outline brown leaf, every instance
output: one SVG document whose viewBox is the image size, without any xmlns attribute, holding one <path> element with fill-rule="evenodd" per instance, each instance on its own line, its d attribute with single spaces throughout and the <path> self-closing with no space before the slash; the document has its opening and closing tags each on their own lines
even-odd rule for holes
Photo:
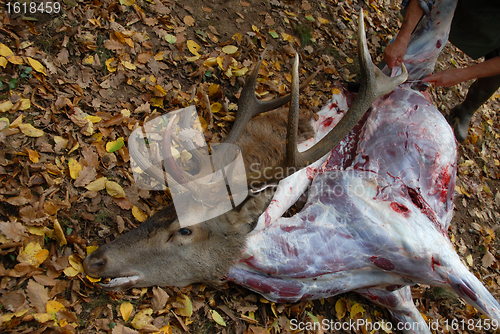
<svg viewBox="0 0 500 334">
<path fill-rule="evenodd" d="M 112 330 L 112 334 L 139 334 L 139 332 L 138 331 L 128 327 L 126 327 L 120 324 L 117 324 Z"/>
<path fill-rule="evenodd" d="M 0 222 L 0 231 L 4 234 L 7 239 L 17 242 L 26 237 L 27 237 L 27 228 L 20 223 L 16 222 Z"/>
<path fill-rule="evenodd" d="M 82 169 L 79 173 L 74 183 L 75 187 L 84 187 L 90 183 L 90 182 L 94 181 L 97 175 L 97 173 L 94 167 L 85 166 Z"/>
<path fill-rule="evenodd" d="M 185 24 L 189 26 L 193 26 L 195 21 L 193 17 L 189 15 L 188 15 L 186 16 L 185 16 L 183 20 Z"/>
<path fill-rule="evenodd" d="M 40 284 L 34 281 L 35 280 L 30 280 L 27 285 L 26 292 L 28 298 L 32 306 L 36 309 L 38 313 L 45 313 L 46 309 L 46 305 L 49 299 L 48 296 L 48 290 Z"/>
<path fill-rule="evenodd" d="M 482 259 L 482 265 L 485 267 L 490 267 L 496 260 L 494 256 L 488 251 L 486 251 L 486 252 Z"/>
<path fill-rule="evenodd" d="M 156 312 L 164 308 L 168 300 L 169 296 L 164 290 L 158 287 L 153 287 L 152 293 L 153 292 L 152 304 L 153 312 Z"/>
</svg>

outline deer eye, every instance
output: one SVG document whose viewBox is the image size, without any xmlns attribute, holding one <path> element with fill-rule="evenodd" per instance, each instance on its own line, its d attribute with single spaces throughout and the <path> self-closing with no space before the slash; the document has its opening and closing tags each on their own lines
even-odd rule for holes
<svg viewBox="0 0 500 334">
<path fill-rule="evenodd" d="M 192 234 L 192 231 L 190 229 L 184 228 L 182 228 L 178 231 L 180 235 L 186 236 Z"/>
</svg>

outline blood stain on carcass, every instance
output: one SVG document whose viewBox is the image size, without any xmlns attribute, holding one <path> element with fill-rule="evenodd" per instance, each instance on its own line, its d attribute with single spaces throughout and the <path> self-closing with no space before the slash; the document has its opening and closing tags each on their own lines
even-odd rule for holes
<svg viewBox="0 0 500 334">
<path fill-rule="evenodd" d="M 323 121 L 322 124 L 325 127 L 327 127 L 331 125 L 333 121 L 333 118 L 331 117 L 329 117 Z"/>
<path fill-rule="evenodd" d="M 378 267 L 384 270 L 391 271 L 395 269 L 395 265 L 389 260 L 385 258 L 380 258 L 376 256 L 372 256 L 370 259 L 370 261 L 376 265 Z"/>
<path fill-rule="evenodd" d="M 390 206 L 395 212 L 400 213 L 406 217 L 409 215 L 410 210 L 405 205 L 395 202 L 391 202 Z"/>
</svg>

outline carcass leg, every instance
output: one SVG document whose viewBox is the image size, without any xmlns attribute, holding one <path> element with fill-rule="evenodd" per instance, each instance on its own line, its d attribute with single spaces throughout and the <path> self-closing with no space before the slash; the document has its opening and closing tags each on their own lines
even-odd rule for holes
<svg viewBox="0 0 500 334">
<path fill-rule="evenodd" d="M 411 334 L 415 333 L 422 334 L 431 334 L 427 324 L 414 304 L 412 298 L 411 291 L 409 285 L 395 290 L 389 291 L 385 288 L 380 288 L 360 289 L 355 291 L 373 302 L 388 309 L 393 317 L 394 323 L 393 329 L 395 328 L 402 331 L 404 333 Z"/>
</svg>

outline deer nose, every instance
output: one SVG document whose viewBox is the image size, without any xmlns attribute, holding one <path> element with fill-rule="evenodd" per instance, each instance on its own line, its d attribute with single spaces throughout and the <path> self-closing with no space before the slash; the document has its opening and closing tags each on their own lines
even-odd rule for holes
<svg viewBox="0 0 500 334">
<path fill-rule="evenodd" d="M 93 255 L 95 254 L 91 254 L 84 259 L 83 265 L 85 272 L 91 276 L 93 274 L 97 276 L 98 273 L 103 270 L 107 263 L 107 259 L 102 257 L 94 256 Z"/>
</svg>

